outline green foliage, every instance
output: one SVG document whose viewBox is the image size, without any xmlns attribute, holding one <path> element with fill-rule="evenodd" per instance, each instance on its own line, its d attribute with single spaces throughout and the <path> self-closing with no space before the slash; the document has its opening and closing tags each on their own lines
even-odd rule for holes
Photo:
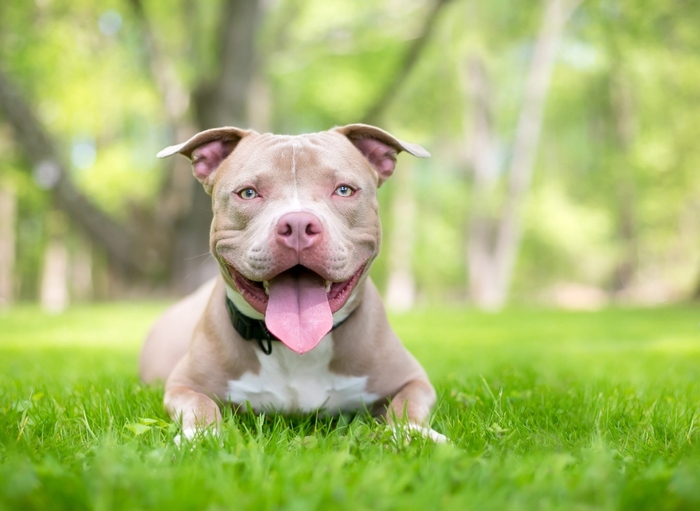
<svg viewBox="0 0 700 511">
<path fill-rule="evenodd" d="M 700 228 L 699 129 L 700 36 L 696 28 L 700 13 L 693 2 L 585 1 L 574 14 L 560 47 L 547 107 L 521 256 L 516 269 L 516 291 L 523 292 L 566 279 L 607 288 L 628 244 L 621 234 L 621 211 L 627 209 L 634 220 L 639 282 L 657 280 L 675 296 L 688 295 L 700 260 Z M 128 222 L 132 206 L 156 209 L 165 170 L 153 155 L 170 140 L 171 132 L 147 58 L 147 39 L 129 1 L 101 2 L 53 0 L 36 2 L 3 2 L 0 6 L 0 61 L 23 91 L 58 144 L 79 187 L 112 215 Z M 454 0 L 442 11 L 421 59 L 399 88 L 380 124 L 403 138 L 424 144 L 434 155 L 421 169 L 412 189 L 420 206 L 414 267 L 421 294 L 437 301 L 463 292 L 466 277 L 464 247 L 470 209 L 469 143 L 472 136 L 472 99 L 468 96 L 467 61 L 476 54 L 482 57 L 489 78 L 502 178 L 506 171 L 523 94 L 523 86 L 539 26 L 543 2 Z M 319 0 L 286 0 L 267 4 L 259 33 L 260 79 L 269 93 L 271 117 L 267 130 L 299 134 L 361 119 L 399 68 L 406 50 L 420 31 L 431 2 L 326 2 Z M 163 55 L 173 63 L 179 81 L 190 91 L 215 76 L 219 67 L 217 50 L 221 2 L 173 2 L 146 0 L 145 13 Z M 20 272 L 23 291 L 35 288 L 42 244 L 37 233 L 48 205 L 48 195 L 34 191 L 31 179 L 18 179 L 20 194 Z M 0 165 L 13 174 L 26 171 L 5 129 L 0 132 Z M 620 88 L 629 100 L 629 134 L 619 139 Z M 375 274 L 382 283 L 387 272 L 380 259 Z M 119 24 L 104 29 L 105 16 L 117 16 Z M 433 265 L 436 251 L 442 266 Z"/>
<path fill-rule="evenodd" d="M 385 427 L 362 415 L 327 419 L 314 416 L 285 417 L 226 414 L 221 438 L 206 436 L 178 449 L 172 442 L 177 430 L 162 410 L 162 387 L 144 387 L 136 378 L 137 350 L 144 332 L 162 306 L 154 303 L 73 308 L 61 316 L 44 316 L 32 307 L 22 307 L 0 317 L 0 509 L 230 509 L 400 509 L 617 509 L 693 509 L 700 503 L 700 479 L 696 404 L 700 398 L 697 311 L 687 308 L 570 313 L 517 309 L 499 314 L 482 314 L 459 309 L 419 312 L 393 319 L 397 331 L 428 371 L 440 394 L 432 425 L 451 439 L 452 444 L 437 446 L 416 437 L 409 443 L 399 442 Z"/>
<path fill-rule="evenodd" d="M 128 11 L 117 5 L 55 1 L 35 4 L 10 4 L 2 6 L 2 37 L 0 41 L 0 53 L 4 64 L 34 105 L 41 119 L 51 134 L 56 136 L 58 149 L 70 165 L 76 181 L 99 204 L 117 217 L 126 218 L 124 211 L 129 202 L 151 200 L 160 181 L 153 156 L 155 149 L 164 139 L 157 130 L 161 117 L 161 103 L 136 51 L 140 51 L 139 35 L 129 17 L 119 23 L 120 28 L 114 35 L 100 32 L 100 19 L 113 8 L 120 9 L 120 20 Z M 81 149 L 87 153 L 77 154 Z"/>
</svg>

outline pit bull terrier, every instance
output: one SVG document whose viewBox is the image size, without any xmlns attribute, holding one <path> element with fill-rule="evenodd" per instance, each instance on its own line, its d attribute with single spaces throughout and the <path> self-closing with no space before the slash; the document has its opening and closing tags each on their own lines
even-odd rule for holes
<svg viewBox="0 0 700 511">
<path fill-rule="evenodd" d="M 404 151 L 421 158 L 430 156 L 422 147 L 401 141 L 385 131 L 369 125 L 353 124 L 318 133 L 295 136 L 264 134 L 232 127 L 205 130 L 183 143 L 166 148 L 157 155 L 162 158 L 179 153 L 191 159 L 194 174 L 212 198 L 214 216 L 210 233 L 210 249 L 220 268 L 220 276 L 170 308 L 157 322 L 146 339 L 140 362 L 140 374 L 143 381 L 166 380 L 164 403 L 172 418 L 181 421 L 185 438 L 221 421 L 219 403 L 249 406 L 255 411 L 334 413 L 367 409 L 397 427 L 413 428 L 438 443 L 446 438 L 428 427 L 427 421 L 436 397 L 425 371 L 401 343 L 389 325 L 380 297 L 367 273 L 380 248 L 381 233 L 376 190 L 394 172 L 397 153 Z"/>
</svg>

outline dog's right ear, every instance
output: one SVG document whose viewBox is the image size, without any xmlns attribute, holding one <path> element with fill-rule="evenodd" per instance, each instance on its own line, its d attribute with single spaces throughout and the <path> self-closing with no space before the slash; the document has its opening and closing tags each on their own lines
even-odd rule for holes
<svg viewBox="0 0 700 511">
<path fill-rule="evenodd" d="M 171 156 L 177 153 L 184 155 L 191 160 L 193 173 L 202 184 L 207 193 L 211 194 L 216 172 L 220 165 L 229 155 L 243 138 L 258 133 L 251 130 L 245 130 L 234 127 L 221 127 L 200 132 L 185 142 L 165 148 L 157 154 L 158 159 Z"/>
<path fill-rule="evenodd" d="M 377 173 L 379 187 L 393 174 L 396 164 L 396 156 L 401 150 L 420 158 L 430 158 L 430 153 L 420 146 L 400 140 L 389 133 L 377 127 L 364 124 L 351 124 L 330 130 L 346 136 L 349 140 L 364 156 L 369 162 Z"/>
</svg>

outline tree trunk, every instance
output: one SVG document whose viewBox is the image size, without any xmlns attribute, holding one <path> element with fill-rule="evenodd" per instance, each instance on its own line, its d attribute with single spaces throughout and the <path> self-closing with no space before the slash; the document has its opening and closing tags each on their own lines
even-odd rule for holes
<svg viewBox="0 0 700 511">
<path fill-rule="evenodd" d="M 251 109 L 259 116 L 254 119 L 264 125 L 270 115 L 264 109 L 269 106 L 264 89 L 251 94 L 258 61 L 256 41 L 261 12 L 261 0 L 224 0 L 219 18 L 219 37 L 216 50 L 219 64 L 218 73 L 212 81 L 205 80 L 196 85 L 192 93 L 188 96 L 169 59 L 164 53 L 151 24 L 142 0 L 129 0 L 140 25 L 152 78 L 162 97 L 164 110 L 173 129 L 174 143 L 188 139 L 197 131 L 227 125 L 247 127 L 248 113 Z M 170 231 L 170 271 L 171 287 L 178 295 L 191 292 L 207 279 L 217 274 L 218 268 L 209 251 L 209 234 L 212 217 L 211 199 L 192 176 L 189 162 L 182 157 L 169 160 L 171 166 L 162 191 L 158 222 Z M 195 125 L 187 118 L 187 108 L 192 105 Z"/>
<path fill-rule="evenodd" d="M 472 98 L 473 124 L 470 142 L 473 172 L 472 207 L 466 246 L 469 292 L 470 298 L 477 304 L 490 302 L 496 292 L 495 285 L 495 267 L 493 259 L 495 214 L 493 209 L 495 186 L 498 177 L 497 148 L 492 123 L 492 98 L 490 92 L 491 88 L 487 78 L 484 64 L 481 58 L 475 54 L 471 58 L 468 64 L 467 80 L 469 92 Z"/>
<path fill-rule="evenodd" d="M 412 262 L 412 255 L 416 240 L 416 201 L 413 193 L 412 178 L 412 165 L 406 165 L 393 176 L 394 190 L 394 196 L 392 200 L 392 229 L 388 238 L 388 263 L 389 271 L 386 295 L 387 308 L 397 312 L 404 312 L 411 309 L 415 303 L 415 281 Z"/>
<path fill-rule="evenodd" d="M 0 309 L 8 307 L 13 303 L 15 284 L 14 276 L 15 272 L 15 241 L 17 210 L 17 201 L 15 193 L 13 189 L 8 186 L 6 187 L 0 187 Z"/>
<path fill-rule="evenodd" d="M 222 11 L 218 52 L 220 65 L 220 71 L 214 81 L 201 84 L 193 94 L 193 104 L 199 130 L 222 126 L 247 126 L 248 101 L 257 63 L 256 46 L 256 37 L 260 20 L 261 9 L 260 0 L 226 0 Z M 183 293 L 192 291 L 207 279 L 217 274 L 218 267 L 214 259 L 209 254 L 209 232 L 212 219 L 211 198 L 204 192 L 200 183 L 191 178 L 190 191 L 190 211 L 175 225 L 175 241 L 173 253 L 173 266 L 172 281 L 176 290 Z"/>
<path fill-rule="evenodd" d="M 249 102 L 247 113 L 248 123 L 249 127 L 261 133 L 270 132 L 272 131 L 273 102 L 272 91 L 268 82 L 259 67 L 252 79 Z"/>
<path fill-rule="evenodd" d="M 46 312 L 56 314 L 65 310 L 69 303 L 68 278 L 68 250 L 66 244 L 67 220 L 61 211 L 53 211 L 48 215 L 47 224 L 49 235 L 49 240 L 45 250 L 42 273 L 40 292 L 40 301 L 42 309 Z"/>
<path fill-rule="evenodd" d="M 612 291 L 614 295 L 621 295 L 631 286 L 636 275 L 638 264 L 639 245 L 636 208 L 636 193 L 633 173 L 627 157 L 636 129 L 636 124 L 634 116 L 632 92 L 622 72 L 618 61 L 615 65 L 610 78 L 610 98 L 615 132 L 613 138 L 615 142 L 616 152 L 619 156 L 612 166 L 615 182 L 614 189 L 617 213 L 617 230 L 619 239 L 622 245 L 622 251 L 613 273 Z"/>
<path fill-rule="evenodd" d="M 93 267 L 92 248 L 89 242 L 80 239 L 77 244 L 71 255 L 70 262 L 70 287 L 69 291 L 73 301 L 80 302 L 87 302 L 92 300 L 94 296 L 93 275 Z"/>
<path fill-rule="evenodd" d="M 485 219 L 475 219 L 476 238 L 468 252 L 477 260 L 477 269 L 469 272 L 475 287 L 470 288 L 472 298 L 478 307 L 489 310 L 499 310 L 506 301 L 521 239 L 521 222 L 525 202 L 530 186 L 543 119 L 545 102 L 556 57 L 556 51 L 567 21 L 581 0 L 549 0 L 545 6 L 540 31 L 535 45 L 532 59 L 526 80 L 523 101 L 515 134 L 511 159 L 508 171 L 509 179 L 508 190 L 503 209 L 497 222 L 492 223 Z M 493 161 L 493 156 L 488 154 L 489 150 L 484 150 L 484 160 Z M 475 108 L 475 115 L 480 115 L 479 108 Z"/>
<path fill-rule="evenodd" d="M 700 301 L 700 274 L 699 272 L 696 282 L 695 290 L 693 291 L 691 295 L 691 299 L 694 301 Z"/>
</svg>

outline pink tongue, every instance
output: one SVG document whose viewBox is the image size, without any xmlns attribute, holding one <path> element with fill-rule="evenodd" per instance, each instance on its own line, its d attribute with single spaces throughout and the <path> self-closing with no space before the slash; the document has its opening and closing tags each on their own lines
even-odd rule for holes
<svg viewBox="0 0 700 511">
<path fill-rule="evenodd" d="M 307 352 L 314 348 L 327 333 L 332 329 L 333 323 L 332 313 L 327 298 L 323 282 L 316 274 L 306 271 L 297 274 L 290 272 L 286 272 L 272 280 L 270 284 L 269 299 L 265 315 L 265 323 L 269 331 L 282 341 L 287 347 L 300 354 Z"/>
</svg>

